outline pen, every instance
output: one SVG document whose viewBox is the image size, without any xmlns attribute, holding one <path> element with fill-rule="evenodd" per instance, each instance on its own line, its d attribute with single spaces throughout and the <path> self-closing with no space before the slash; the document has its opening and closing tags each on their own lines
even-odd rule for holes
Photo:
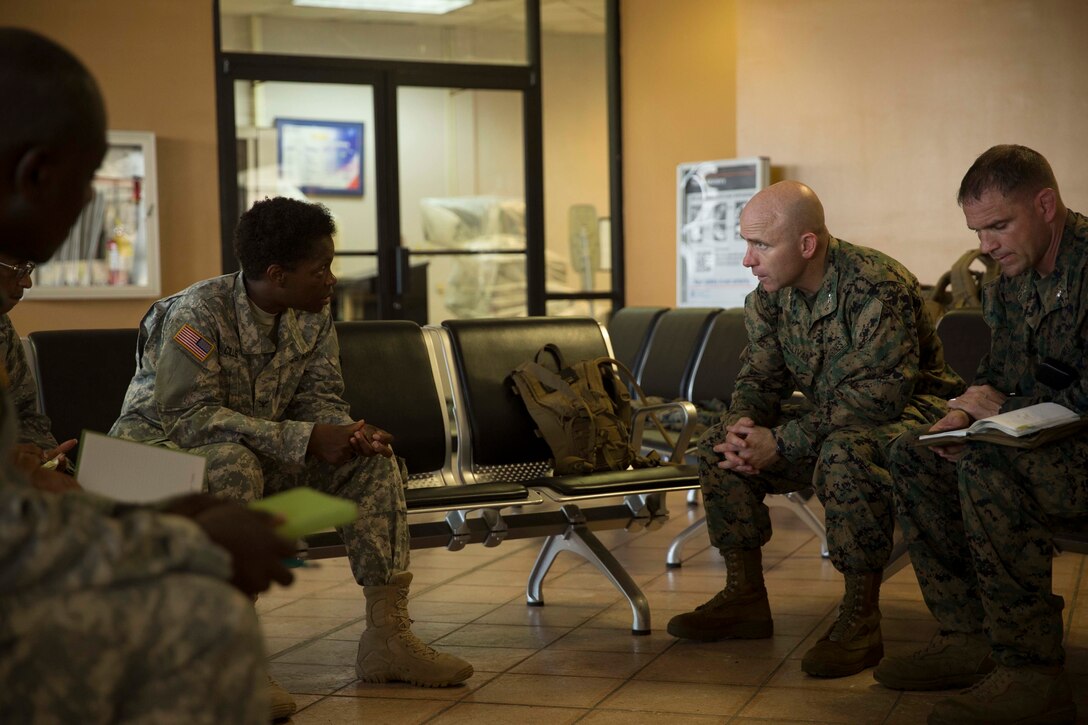
<svg viewBox="0 0 1088 725">
<path fill-rule="evenodd" d="M 319 565 L 315 563 L 295 557 L 291 557 L 283 560 L 284 565 L 290 568 L 319 568 Z"/>
</svg>

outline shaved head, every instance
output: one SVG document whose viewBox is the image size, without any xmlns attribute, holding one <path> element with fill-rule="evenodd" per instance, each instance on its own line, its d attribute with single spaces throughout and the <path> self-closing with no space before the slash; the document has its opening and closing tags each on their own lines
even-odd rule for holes
<svg viewBox="0 0 1088 725">
<path fill-rule="evenodd" d="M 812 233 L 825 240 L 828 236 L 822 204 L 813 190 L 806 185 L 796 181 L 786 180 L 774 184 L 762 190 L 752 197 L 742 212 L 742 216 L 749 215 L 760 218 L 762 223 L 778 232 L 793 237 L 798 237 L 806 233 Z"/>
<path fill-rule="evenodd" d="M 771 292 L 787 287 L 796 287 L 810 294 L 818 288 L 823 276 L 830 235 L 825 225 L 823 205 L 811 188 L 797 181 L 783 181 L 772 185 L 754 195 L 743 208 L 740 218 L 740 232 L 748 247 L 743 263 L 756 276 L 764 290 Z"/>
</svg>

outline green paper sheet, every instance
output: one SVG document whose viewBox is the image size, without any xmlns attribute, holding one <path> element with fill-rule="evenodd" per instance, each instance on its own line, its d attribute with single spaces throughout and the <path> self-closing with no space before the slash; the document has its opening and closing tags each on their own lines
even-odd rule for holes
<svg viewBox="0 0 1088 725">
<path fill-rule="evenodd" d="M 270 496 L 250 503 L 251 508 L 281 515 L 285 520 L 276 531 L 286 539 L 294 540 L 310 534 L 353 521 L 357 515 L 357 507 L 354 502 L 325 494 L 310 488 L 300 487 Z"/>
</svg>

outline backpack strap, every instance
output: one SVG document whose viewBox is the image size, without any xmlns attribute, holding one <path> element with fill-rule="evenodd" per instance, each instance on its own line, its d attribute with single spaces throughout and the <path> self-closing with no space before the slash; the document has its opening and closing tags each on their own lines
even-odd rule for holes
<svg viewBox="0 0 1088 725">
<path fill-rule="evenodd" d="M 611 372 L 616 373 L 622 382 L 626 384 L 635 394 L 635 400 L 647 404 L 648 397 L 628 367 L 618 359 L 607 357 L 599 357 L 594 360 L 594 364 L 601 366 L 609 366 Z M 675 443 L 671 435 L 660 421 L 656 414 L 652 413 L 648 416 L 665 441 L 666 445 L 671 449 L 675 448 Z M 656 451 L 650 454 L 649 458 L 656 460 L 659 458 Z"/>
<path fill-rule="evenodd" d="M 554 343 L 547 343 L 538 350 L 534 357 L 534 362 L 541 364 L 541 357 L 546 354 L 551 356 L 556 366 L 556 371 L 561 371 L 567 367 L 563 356 L 558 346 Z"/>
<path fill-rule="evenodd" d="M 981 300 L 979 292 L 979 280 L 970 268 L 971 264 L 982 255 L 978 249 L 971 249 L 960 256 L 953 264 L 950 270 L 951 308 L 976 307 L 981 307 Z"/>
</svg>

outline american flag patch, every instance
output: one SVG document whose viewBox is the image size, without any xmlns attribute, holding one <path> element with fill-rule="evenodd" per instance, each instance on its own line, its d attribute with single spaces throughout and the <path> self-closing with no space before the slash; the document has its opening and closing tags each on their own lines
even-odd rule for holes
<svg viewBox="0 0 1088 725">
<path fill-rule="evenodd" d="M 186 350 L 194 356 L 199 362 L 203 362 L 210 354 L 215 347 L 198 332 L 188 324 L 184 324 L 181 328 L 175 335 L 173 339 Z"/>
</svg>

